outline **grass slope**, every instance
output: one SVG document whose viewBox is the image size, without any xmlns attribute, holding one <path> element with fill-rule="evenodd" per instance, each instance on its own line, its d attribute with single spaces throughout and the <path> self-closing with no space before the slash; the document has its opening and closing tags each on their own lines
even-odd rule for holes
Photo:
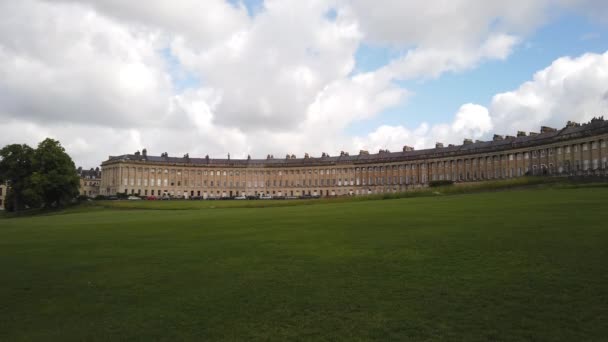
<svg viewBox="0 0 608 342">
<path fill-rule="evenodd" d="M 258 209 L 251 208 L 204 210 L 138 210 L 93 208 L 89 211 L 47 216 L 0 219 L 0 340 L 303 340 L 564 340 L 600 340 L 608 336 L 608 211 L 608 188 L 533 190 L 377 201 L 363 201 Z"/>
</svg>

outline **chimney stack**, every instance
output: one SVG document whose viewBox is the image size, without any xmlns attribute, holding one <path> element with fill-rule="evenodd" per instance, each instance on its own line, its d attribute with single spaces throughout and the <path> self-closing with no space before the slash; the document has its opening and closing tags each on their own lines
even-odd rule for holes
<svg viewBox="0 0 608 342">
<path fill-rule="evenodd" d="M 556 129 L 551 127 L 545 126 L 541 126 L 541 133 L 557 132 L 556 131 L 558 130 Z"/>
</svg>

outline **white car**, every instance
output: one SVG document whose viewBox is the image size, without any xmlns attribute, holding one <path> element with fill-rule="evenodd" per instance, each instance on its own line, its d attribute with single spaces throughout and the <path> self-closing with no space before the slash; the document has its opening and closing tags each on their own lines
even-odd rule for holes
<svg viewBox="0 0 608 342">
<path fill-rule="evenodd" d="M 246 200 L 247 198 L 246 196 L 242 195 L 243 196 L 238 196 L 233 199 L 237 200 Z"/>
<path fill-rule="evenodd" d="M 261 195 L 260 194 L 259 199 L 267 200 L 272 199 L 272 196 L 270 195 Z"/>
<path fill-rule="evenodd" d="M 129 195 L 128 200 L 141 200 L 141 198 L 136 196 L 130 196 Z"/>
</svg>

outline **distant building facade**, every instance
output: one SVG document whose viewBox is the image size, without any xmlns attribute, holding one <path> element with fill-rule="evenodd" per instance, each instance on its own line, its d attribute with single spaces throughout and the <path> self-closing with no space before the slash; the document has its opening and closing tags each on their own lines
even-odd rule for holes
<svg viewBox="0 0 608 342">
<path fill-rule="evenodd" d="M 4 184 L 0 184 L 0 210 L 4 210 L 6 205 L 7 186 Z"/>
<path fill-rule="evenodd" d="M 77 170 L 80 180 L 79 194 L 82 196 L 86 196 L 91 198 L 95 198 L 96 196 L 100 195 L 101 175 L 102 175 L 100 168 L 98 167 L 95 169 L 91 168 L 90 170 L 83 170 L 81 166 Z"/>
<path fill-rule="evenodd" d="M 357 195 L 403 191 L 426 186 L 432 180 L 450 180 L 456 182 L 469 182 L 520 177 L 526 175 L 590 175 L 605 176 L 608 172 L 608 122 L 602 118 L 596 118 L 582 125 L 570 122 L 561 130 L 543 126 L 539 133 L 518 132 L 516 136 L 505 136 L 495 135 L 492 141 L 474 141 L 466 138 L 462 145 L 444 145 L 438 142 L 434 149 L 416 150 L 406 145 L 400 153 L 381 150 L 374 155 L 362 150 L 357 156 L 343 152 L 338 156 L 331 156 L 324 152 L 319 158 L 310 157 L 307 153 L 303 159 L 290 155 L 280 159 L 270 155 L 265 159 L 232 159 L 190 158 L 189 154 L 182 157 L 171 157 L 166 153 L 156 156 L 149 156 L 146 151 L 118 156 L 110 156 L 102 165 L 100 193 L 105 196 L 126 193 L 144 196 L 209 197 L 229 197 L 243 195 L 299 196 L 304 195 L 330 196 Z"/>
</svg>

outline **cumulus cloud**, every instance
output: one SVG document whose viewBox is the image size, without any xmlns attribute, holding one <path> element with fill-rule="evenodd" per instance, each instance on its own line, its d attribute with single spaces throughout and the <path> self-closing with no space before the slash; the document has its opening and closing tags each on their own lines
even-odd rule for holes
<svg viewBox="0 0 608 342">
<path fill-rule="evenodd" d="M 492 100 L 490 107 L 492 119 L 496 126 L 505 131 L 526 130 L 538 130 L 539 123 L 551 126 L 562 127 L 567 120 L 573 120 L 586 121 L 595 116 L 606 114 L 608 107 L 608 102 L 605 97 L 608 90 L 608 52 L 601 54 L 585 54 L 577 58 L 565 57 L 557 59 L 548 67 L 536 73 L 531 81 L 524 83 L 516 90 L 495 95 Z"/>
<path fill-rule="evenodd" d="M 156 52 L 155 36 L 150 33 L 137 33 L 106 18 L 89 9 L 76 5 L 58 5 L 25 0 L 17 2 L 0 2 L 0 13 L 11 13 L 0 21 L 0 104 L 0 116 L 32 120 L 38 122 L 76 122 L 120 126 L 150 125 L 166 115 L 171 88 L 168 76 L 162 69 L 163 62 Z"/>
<path fill-rule="evenodd" d="M 559 58 L 546 68 L 535 73 L 532 79 L 512 91 L 497 94 L 493 97 L 489 108 L 475 104 L 465 104 L 457 112 L 452 123 L 432 126 L 424 123 L 414 130 L 401 126 L 382 126 L 366 136 L 354 138 L 354 145 L 358 148 L 375 150 L 380 148 L 399 149 L 402 144 L 409 143 L 418 148 L 431 146 L 435 142 L 461 143 L 463 138 L 480 139 L 489 139 L 493 133 L 514 135 L 519 130 L 538 132 L 541 125 L 563 128 L 568 120 L 586 122 L 594 117 L 608 114 L 608 52 L 601 54 L 586 54 L 575 58 L 567 57 Z"/>
<path fill-rule="evenodd" d="M 462 138 L 480 138 L 494 129 L 510 130 L 573 116 L 568 111 L 594 114 L 606 105 L 605 56 L 591 55 L 558 61 L 513 92 L 497 95 L 488 109 L 472 104 L 462 105 L 450 123 L 433 125 L 423 124 L 413 130 L 402 126 L 381 126 L 367 136 L 351 137 L 344 130 L 355 121 L 371 118 L 407 100 L 411 94 L 396 81 L 435 78 L 447 72 L 463 72 L 489 60 L 506 60 L 526 34 L 546 20 L 547 7 L 554 1 L 479 2 L 470 0 L 413 2 L 341 0 L 266 0 L 253 17 L 241 2 L 184 0 L 140 2 L 112 0 L 26 0 L 0 2 L 0 112 L 0 145 L 15 142 L 35 143 L 48 136 L 60 139 L 79 164 L 93 167 L 108 156 L 130 152 L 145 147 L 152 153 L 185 154 L 237 157 L 313 153 L 382 148 L 399 149 L 404 143 L 426 148 L 438 141 L 459 143 Z M 383 67 L 364 73 L 355 73 L 355 53 L 362 43 L 399 49 L 403 54 Z M 559 4 L 587 12 L 595 6 L 591 0 L 560 0 Z M 183 86 L 176 70 L 201 81 Z"/>
<path fill-rule="evenodd" d="M 392 151 L 400 151 L 404 145 L 412 146 L 418 149 L 432 147 L 436 142 L 460 144 L 464 138 L 473 139 L 479 139 L 489 134 L 493 128 L 493 123 L 486 107 L 475 104 L 469 103 L 461 106 L 451 123 L 432 125 L 425 123 L 420 124 L 416 129 L 409 129 L 403 126 L 392 126 L 384 125 L 378 128 L 374 131 L 363 137 L 355 137 L 352 142 L 357 149 L 376 151 L 380 149 L 388 149 Z"/>
<path fill-rule="evenodd" d="M 417 1 L 388 1 L 374 2 L 363 0 L 352 0 L 353 11 L 360 19 L 362 29 L 366 34 L 366 40 L 373 44 L 386 44 L 396 46 L 410 46 L 460 48 L 464 46 L 473 46 L 485 40 L 490 35 L 505 32 L 511 32 L 515 34 L 523 34 L 541 24 L 545 20 L 547 5 L 556 1 L 544 0 L 531 1 L 523 0 L 515 0 L 507 2 L 495 1 L 458 0 L 450 1 L 437 0 Z"/>
</svg>

